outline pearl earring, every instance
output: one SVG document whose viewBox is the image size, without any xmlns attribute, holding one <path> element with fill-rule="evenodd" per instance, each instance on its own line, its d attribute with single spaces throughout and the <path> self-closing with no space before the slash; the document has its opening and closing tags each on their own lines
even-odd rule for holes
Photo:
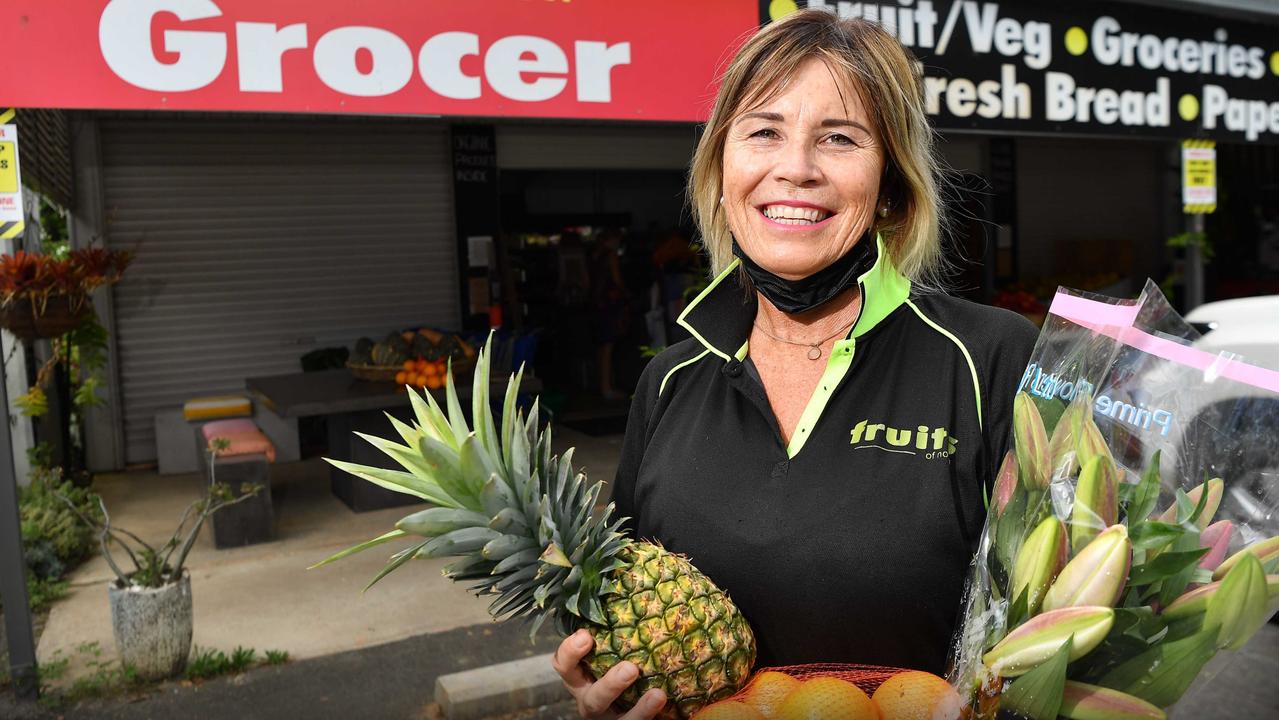
<svg viewBox="0 0 1279 720">
<path fill-rule="evenodd" d="M 879 206 L 878 213 L 881 218 L 886 218 L 889 212 L 889 208 L 887 204 Z"/>
</svg>

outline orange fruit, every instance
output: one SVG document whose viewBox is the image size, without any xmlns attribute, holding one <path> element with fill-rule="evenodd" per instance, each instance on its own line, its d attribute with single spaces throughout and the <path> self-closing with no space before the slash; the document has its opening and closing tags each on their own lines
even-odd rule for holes
<svg viewBox="0 0 1279 720">
<path fill-rule="evenodd" d="M 756 710 L 741 702 L 733 700 L 723 700 L 704 707 L 693 716 L 693 720 L 767 720 L 764 716 Z"/>
<path fill-rule="evenodd" d="M 433 375 L 426 377 L 424 385 L 430 389 L 441 389 L 444 385 L 444 380 L 438 375 Z"/>
<path fill-rule="evenodd" d="M 437 375 L 438 373 L 436 366 L 433 364 L 428 363 L 424 363 L 419 370 L 423 374 L 427 376 Z"/>
<path fill-rule="evenodd" d="M 407 372 L 411 372 L 415 370 L 416 366 L 412 360 L 405 360 L 402 367 L 403 371 Z"/>
<path fill-rule="evenodd" d="M 740 701 L 755 709 L 768 720 L 776 720 L 780 717 L 779 712 L 781 704 L 790 693 L 801 685 L 801 681 L 785 673 L 774 671 L 766 671 L 758 674 L 752 679 L 744 692 L 740 697 Z"/>
<path fill-rule="evenodd" d="M 880 720 L 880 712 L 865 692 L 851 683 L 831 677 L 819 677 L 802 682 L 800 686 L 791 692 L 780 706 L 778 720 Z"/>
<path fill-rule="evenodd" d="M 408 373 L 403 370 L 396 372 L 394 379 L 397 385 L 405 385 L 408 378 Z"/>
<path fill-rule="evenodd" d="M 884 720 L 956 720 L 960 715 L 962 704 L 958 694 L 950 684 L 938 676 L 923 671 L 908 671 L 895 675 L 881 685 L 871 698 L 881 710 Z"/>
<path fill-rule="evenodd" d="M 438 374 L 442 376 L 446 374 L 448 370 L 448 364 L 446 360 L 441 359 L 436 361 L 435 365 Z"/>
</svg>

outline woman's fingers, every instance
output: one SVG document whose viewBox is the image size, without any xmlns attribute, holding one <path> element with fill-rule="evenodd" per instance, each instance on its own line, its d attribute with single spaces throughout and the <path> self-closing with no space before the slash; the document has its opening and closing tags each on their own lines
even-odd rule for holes
<svg viewBox="0 0 1279 720">
<path fill-rule="evenodd" d="M 561 677 L 569 690 L 576 698 L 591 685 L 592 679 L 581 666 L 581 662 L 593 647 L 593 640 L 588 631 L 582 629 L 567 637 L 563 640 L 557 649 L 552 662 L 554 668 Z"/>
<path fill-rule="evenodd" d="M 638 678 L 638 669 L 633 663 L 624 661 L 614 666 L 600 678 L 590 685 L 578 699 L 579 708 L 587 718 L 607 714 L 620 695 Z"/>
<path fill-rule="evenodd" d="M 620 718 L 620 720 L 652 720 L 666 703 L 666 695 L 659 689 L 651 689 L 641 697 L 637 705 Z"/>
</svg>

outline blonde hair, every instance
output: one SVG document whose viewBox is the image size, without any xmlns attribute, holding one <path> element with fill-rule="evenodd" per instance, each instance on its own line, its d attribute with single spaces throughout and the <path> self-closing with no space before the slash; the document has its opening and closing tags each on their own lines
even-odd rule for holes
<svg viewBox="0 0 1279 720">
<path fill-rule="evenodd" d="M 884 170 L 880 185 L 880 198 L 888 203 L 888 216 L 875 215 L 874 229 L 882 234 L 892 264 L 915 284 L 936 288 L 943 264 L 940 247 L 942 208 L 938 189 L 939 167 L 934 145 L 934 133 L 925 115 L 922 80 L 909 51 L 877 24 L 859 19 L 842 20 L 827 11 L 813 9 L 796 12 L 764 28 L 743 44 L 724 73 L 712 113 L 696 148 L 689 177 L 688 196 L 715 274 L 720 272 L 732 261 L 731 234 L 722 205 L 722 160 L 727 130 L 738 116 L 753 109 L 781 91 L 793 70 L 810 58 L 820 58 L 837 77 L 859 93 L 884 149 Z"/>
</svg>

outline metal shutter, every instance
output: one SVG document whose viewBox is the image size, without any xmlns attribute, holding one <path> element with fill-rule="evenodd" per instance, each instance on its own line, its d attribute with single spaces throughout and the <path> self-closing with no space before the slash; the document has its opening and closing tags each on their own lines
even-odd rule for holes
<svg viewBox="0 0 1279 720">
<path fill-rule="evenodd" d="M 113 293 L 127 463 L 149 462 L 155 458 L 153 416 L 158 408 L 179 405 L 192 396 L 242 391 L 245 377 L 299 371 L 299 356 L 316 347 L 349 346 L 362 334 L 379 339 L 392 330 L 420 324 L 456 328 L 460 318 L 452 187 L 446 126 L 420 121 L 259 120 L 116 120 L 102 123 L 101 139 L 107 243 L 137 252 L 133 264 Z"/>
</svg>

